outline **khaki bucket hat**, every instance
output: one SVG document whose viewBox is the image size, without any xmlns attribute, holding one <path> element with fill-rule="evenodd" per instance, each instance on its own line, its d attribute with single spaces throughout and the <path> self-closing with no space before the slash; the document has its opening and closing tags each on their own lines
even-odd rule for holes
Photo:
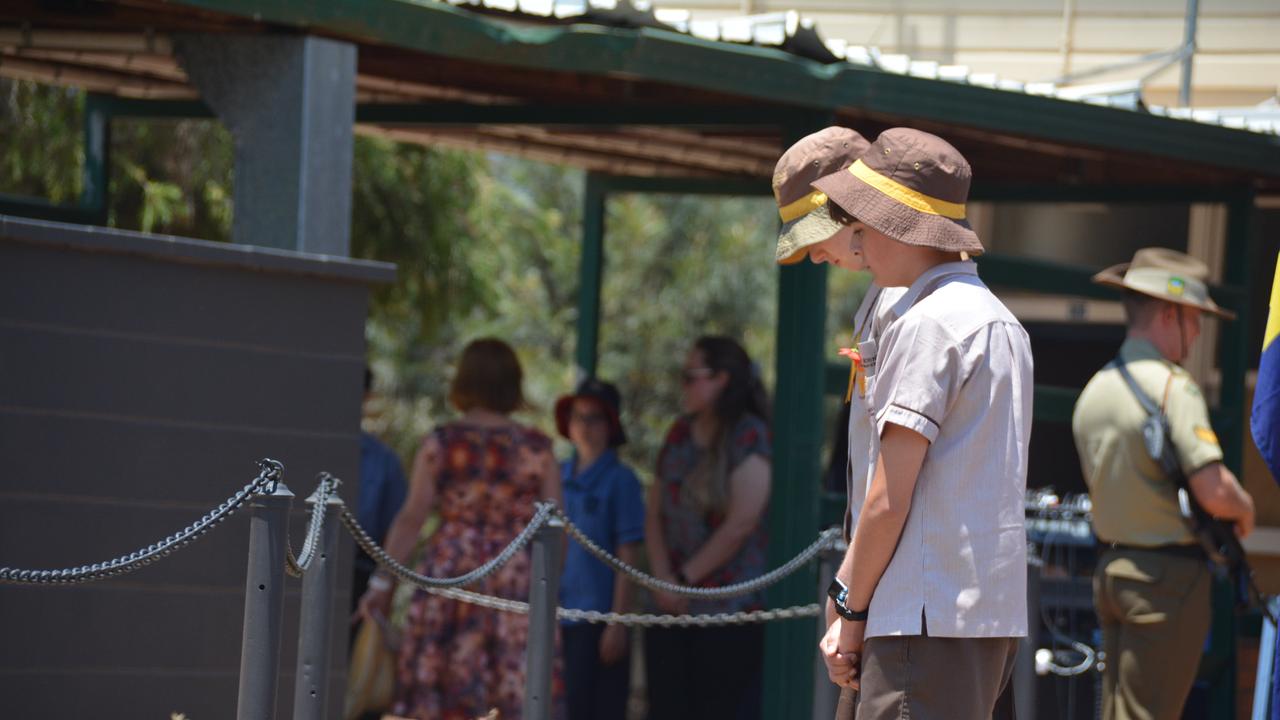
<svg viewBox="0 0 1280 720">
<path fill-rule="evenodd" d="M 1209 272 L 1207 265 L 1200 260 L 1181 252 L 1164 248 L 1143 248 L 1136 252 L 1131 262 L 1114 265 L 1095 275 L 1092 281 L 1098 284 L 1135 292 L 1164 301 L 1199 309 L 1229 320 L 1235 319 L 1235 314 L 1218 306 L 1209 295 L 1206 282 Z"/>
<path fill-rule="evenodd" d="M 857 132 L 847 128 L 832 126 L 805 137 L 790 147 L 778 161 L 773 177 L 772 186 L 782 223 L 777 242 L 776 259 L 779 264 L 793 264 L 804 260 L 811 245 L 824 241 L 841 229 L 841 224 L 832 218 L 828 212 L 826 195 L 813 189 L 812 183 L 823 176 L 845 169 L 854 163 L 868 148 L 869 142 Z"/>
<path fill-rule="evenodd" d="M 966 205 L 972 175 L 970 166 L 960 152 L 940 137 L 911 128 L 893 128 L 882 133 L 861 158 L 847 169 L 821 178 L 813 185 L 849 215 L 892 238 L 907 244 L 978 255 L 985 250 L 966 219 Z"/>
</svg>

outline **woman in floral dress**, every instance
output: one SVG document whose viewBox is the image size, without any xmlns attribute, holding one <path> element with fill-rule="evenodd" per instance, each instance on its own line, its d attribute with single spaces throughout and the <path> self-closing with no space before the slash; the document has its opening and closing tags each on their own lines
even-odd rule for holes
<svg viewBox="0 0 1280 720">
<path fill-rule="evenodd" d="M 721 337 L 699 338 L 686 358 L 681 377 L 684 412 L 671 426 L 659 455 L 655 481 L 650 487 L 645 537 L 651 566 L 658 577 L 677 584 L 713 587 L 737 583 L 760 576 L 765 571 L 766 529 L 763 524 L 770 491 L 770 437 L 766 394 L 747 354 L 735 340 Z M 645 634 L 651 718 L 666 720 L 756 720 L 760 719 L 764 640 L 762 624 L 717 627 L 651 628 Z M 720 600 L 689 600 L 657 591 L 655 598 L 660 610 L 669 614 L 734 612 L 764 608 L 762 593 Z"/>
<path fill-rule="evenodd" d="M 389 553 L 402 562 L 410 555 L 424 521 L 435 510 L 441 523 L 425 550 L 416 571 L 435 578 L 465 574 L 498 554 L 531 521 L 538 499 L 560 499 L 559 475 L 546 435 L 512 421 L 508 415 L 523 405 L 522 372 L 512 348 L 497 339 L 475 340 L 464 349 L 450 393 L 451 403 L 464 414 L 460 419 L 437 428 L 425 438 L 415 458 L 408 499 L 390 528 L 386 545 Z M 478 607 L 418 590 L 412 599 L 398 661 L 394 715 L 425 720 L 470 720 L 496 709 L 504 720 L 520 717 L 525 693 L 527 616 Z M 490 577 L 468 589 L 511 599 L 528 598 L 531 567 L 529 553 L 521 552 Z M 371 581 L 360 608 L 366 616 L 387 611 L 394 580 L 380 570 Z"/>
</svg>

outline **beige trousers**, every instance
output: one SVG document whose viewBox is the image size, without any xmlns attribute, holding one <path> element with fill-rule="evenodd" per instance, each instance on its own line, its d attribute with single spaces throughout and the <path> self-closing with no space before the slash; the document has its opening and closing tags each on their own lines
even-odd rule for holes
<svg viewBox="0 0 1280 720">
<path fill-rule="evenodd" d="M 1131 549 L 1111 549 L 1101 555 L 1094 578 L 1094 602 L 1103 633 L 1107 662 L 1103 677 L 1103 720 L 1176 720 L 1181 717 L 1183 706 L 1192 686 L 1211 621 L 1210 598 L 1211 575 L 1205 560 L 1171 555 L 1162 552 Z"/>
</svg>

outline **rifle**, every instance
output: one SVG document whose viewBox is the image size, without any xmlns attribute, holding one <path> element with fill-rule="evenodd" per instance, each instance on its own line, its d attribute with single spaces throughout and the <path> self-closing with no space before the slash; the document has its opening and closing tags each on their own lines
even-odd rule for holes
<svg viewBox="0 0 1280 720">
<path fill-rule="evenodd" d="M 1144 444 L 1150 457 L 1157 462 L 1165 473 L 1177 486 L 1177 496 L 1180 514 L 1210 562 L 1215 576 L 1229 580 L 1233 588 L 1236 608 L 1259 607 L 1275 625 L 1276 621 L 1256 584 L 1253 571 L 1248 562 L 1246 553 L 1234 531 L 1234 525 L 1215 518 L 1198 503 L 1190 489 L 1188 480 L 1175 455 L 1169 423 L 1161 408 L 1143 392 L 1121 359 L 1117 358 L 1113 363 L 1149 417 L 1142 426 Z"/>
</svg>

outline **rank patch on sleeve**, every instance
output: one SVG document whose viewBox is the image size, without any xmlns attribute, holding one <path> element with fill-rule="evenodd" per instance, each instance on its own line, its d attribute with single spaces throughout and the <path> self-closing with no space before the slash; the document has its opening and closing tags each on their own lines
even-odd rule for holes
<svg viewBox="0 0 1280 720">
<path fill-rule="evenodd" d="M 1219 442 L 1215 432 L 1209 428 L 1197 426 L 1193 429 L 1195 434 L 1200 440 L 1217 445 Z"/>
</svg>

